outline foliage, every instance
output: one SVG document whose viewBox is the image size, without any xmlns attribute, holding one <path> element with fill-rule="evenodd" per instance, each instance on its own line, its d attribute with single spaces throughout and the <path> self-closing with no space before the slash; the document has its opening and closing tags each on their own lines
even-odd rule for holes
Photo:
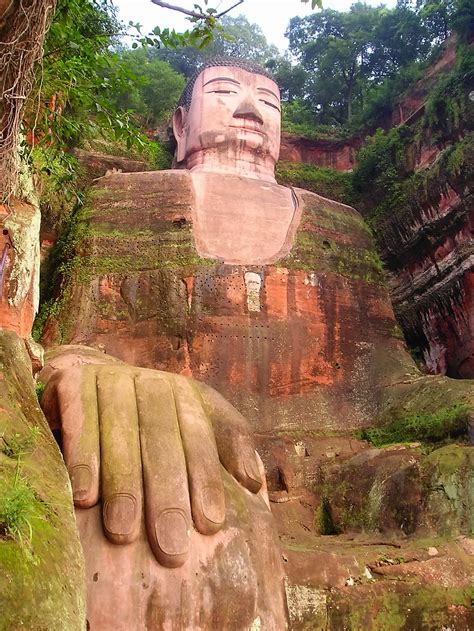
<svg viewBox="0 0 474 631">
<path fill-rule="evenodd" d="M 408 10 L 395 9 L 390 11 L 382 7 L 370 7 L 361 3 L 353 4 L 349 12 L 344 13 L 328 9 L 305 18 L 292 18 L 287 32 L 290 42 L 290 49 L 299 59 L 309 73 L 306 87 L 313 109 L 328 122 L 350 122 L 356 101 L 361 105 L 369 85 L 378 83 L 386 76 L 421 53 L 421 44 L 424 40 L 416 30 L 415 25 L 410 24 L 410 37 L 408 37 L 407 11 L 410 16 L 415 15 Z M 399 30 L 404 23 L 404 46 L 400 45 Z"/>
<path fill-rule="evenodd" d="M 173 69 L 189 78 L 204 61 L 215 56 L 237 56 L 264 65 L 278 56 L 278 50 L 274 45 L 269 45 L 260 27 L 256 24 L 250 23 L 245 16 L 241 15 L 236 17 L 226 16 L 220 21 L 221 30 L 214 33 L 213 41 L 208 44 L 203 50 L 189 45 L 172 48 L 161 48 L 153 50 L 152 55 L 170 64 Z"/>
<path fill-rule="evenodd" d="M 169 64 L 157 58 L 149 47 L 132 50 L 123 50 L 119 54 L 120 63 L 127 68 L 133 78 L 128 81 L 126 88 L 120 86 L 119 91 L 110 95 L 116 111 L 127 111 L 139 115 L 145 126 L 156 125 L 161 121 L 169 118 L 175 106 L 184 87 L 185 82 L 184 77 L 173 70 Z"/>
<path fill-rule="evenodd" d="M 418 63 L 414 62 L 403 67 L 396 73 L 386 78 L 383 83 L 369 86 L 366 93 L 364 105 L 362 109 L 355 115 L 353 122 L 353 126 L 357 128 L 369 128 L 384 127 L 391 119 L 394 106 L 402 94 L 419 79 L 423 76 L 423 67 Z"/>
<path fill-rule="evenodd" d="M 340 534 L 340 530 L 335 524 L 333 518 L 329 500 L 327 497 L 323 497 L 320 505 L 316 513 L 315 520 L 315 524 L 318 532 L 322 535 L 335 535 Z"/>
<path fill-rule="evenodd" d="M 35 385 L 35 393 L 38 400 L 40 400 L 43 392 L 45 388 L 46 384 L 43 382 L 37 382 Z"/>
<path fill-rule="evenodd" d="M 448 20 L 453 13 L 449 0 L 427 0 L 416 4 L 400 0 L 395 8 L 388 10 L 385 6 L 371 7 L 360 2 L 353 4 L 348 12 L 340 12 L 330 9 L 302 18 L 296 17 L 291 20 L 287 32 L 290 43 L 290 50 L 300 63 L 306 74 L 303 87 L 292 84 L 291 77 L 295 70 L 290 71 L 290 82 L 297 97 L 303 96 L 311 108 L 318 122 L 333 124 L 353 123 L 356 127 L 366 123 L 366 119 L 380 119 L 391 98 L 408 85 L 416 72 L 420 72 L 447 33 L 448 26 L 441 28 L 441 22 Z M 459 15 L 460 23 L 464 24 L 470 20 L 466 7 Z M 385 81 L 392 78 L 394 82 L 379 90 Z M 460 4 L 467 0 L 456 0 Z M 402 75 L 395 79 L 402 69 Z"/>
<path fill-rule="evenodd" d="M 311 191 L 328 198 L 348 204 L 351 204 L 351 175 L 334 169 L 315 166 L 308 164 L 300 164 L 280 161 L 277 165 L 276 170 L 276 178 L 279 183 L 288 186 L 293 186 Z"/>
<path fill-rule="evenodd" d="M 307 138 L 318 138 L 320 132 L 333 130 L 337 133 L 339 128 L 335 127 L 316 125 L 314 122 L 314 117 L 309 105 L 302 99 L 296 98 L 288 101 L 282 101 L 282 130 L 291 133 L 295 133 Z"/>
<path fill-rule="evenodd" d="M 10 435 L 7 440 L 4 435 L 2 438 L 3 445 L 1 449 L 2 453 L 11 458 L 21 458 L 26 453 L 30 452 L 36 444 L 41 429 L 37 426 L 32 426 L 26 436 L 23 436 L 17 433 Z"/>
<path fill-rule="evenodd" d="M 38 504 L 38 500 L 34 491 L 23 478 L 19 477 L 0 497 L 0 535 L 3 531 L 5 537 L 9 537 L 17 541 L 23 549 L 26 555 L 29 556 L 32 537 L 32 520 L 42 517 L 42 512 L 39 508 Z"/>
<path fill-rule="evenodd" d="M 472 175 L 472 159 L 469 147 L 472 142 L 472 131 L 474 127 L 474 116 L 468 98 L 469 88 L 474 78 L 474 67 L 468 68 L 461 55 L 457 68 L 441 76 L 426 98 L 423 112 L 419 120 L 409 127 L 401 125 L 386 132 L 379 128 L 373 136 L 367 138 L 357 157 L 357 164 L 352 177 L 354 202 L 376 230 L 379 239 L 388 239 L 387 225 L 396 222 L 402 231 L 404 222 L 403 217 L 407 214 L 417 214 L 422 207 L 435 206 L 450 184 L 455 186 L 454 179 L 462 188 Z M 427 146 L 449 146 L 443 150 L 435 164 L 428 170 L 414 170 L 414 163 L 422 145 Z"/>
<path fill-rule="evenodd" d="M 11 484 L 0 494 L 0 536 L 11 538 L 18 542 L 29 560 L 34 561 L 31 554 L 32 526 L 33 519 L 43 519 L 44 509 L 41 502 L 37 497 L 35 492 L 21 474 L 22 462 L 22 457 L 33 450 L 36 444 L 40 431 L 39 427 L 33 426 L 25 437 L 15 433 L 7 439 L 2 435 L 2 453 L 8 457 L 16 460 L 15 470 Z"/>
<path fill-rule="evenodd" d="M 467 435 L 469 416 L 469 407 L 465 405 L 457 405 L 449 408 L 443 408 L 434 413 L 409 416 L 395 421 L 383 427 L 363 429 L 357 433 L 358 437 L 369 442 L 376 447 L 381 447 L 385 445 L 402 442 L 422 441 L 428 443 L 437 443 Z"/>
<path fill-rule="evenodd" d="M 474 31 L 474 6 L 471 0 L 456 0 L 453 4 L 453 8 L 449 18 L 449 23 L 451 27 L 456 33 L 459 41 L 463 44 L 468 44 L 472 39 Z"/>
<path fill-rule="evenodd" d="M 52 226 L 57 226 L 66 219 L 76 205 L 82 203 L 81 172 L 72 149 L 101 136 L 105 141 L 122 145 L 135 154 L 157 157 L 158 149 L 138 130 L 132 115 L 125 106 L 120 107 L 120 95 L 134 94 L 135 85 L 141 81 L 135 74 L 136 66 L 113 49 L 122 31 L 122 25 L 118 22 L 112 5 L 106 0 L 59 0 L 52 24 L 45 42 L 42 66 L 38 68 L 33 91 L 25 107 L 23 153 L 31 168 L 39 194 L 43 220 Z M 171 99 L 175 98 L 182 82 L 167 68 L 160 68 L 162 78 L 166 78 L 167 99 L 160 101 L 150 113 L 150 117 L 171 106 Z"/>
<path fill-rule="evenodd" d="M 371 219 L 375 217 L 389 213 L 393 208 L 402 207 L 407 203 L 403 182 L 408 173 L 405 167 L 405 143 L 411 136 L 410 130 L 402 126 L 386 132 L 379 128 L 373 137 L 367 138 L 364 145 L 358 154 L 356 167 L 353 172 L 352 181 L 354 191 L 357 196 L 358 206 L 361 211 Z"/>
</svg>

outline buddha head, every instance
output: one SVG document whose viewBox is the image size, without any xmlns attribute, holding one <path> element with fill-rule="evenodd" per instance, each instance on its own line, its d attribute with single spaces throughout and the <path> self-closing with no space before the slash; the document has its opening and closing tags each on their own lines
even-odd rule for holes
<svg viewBox="0 0 474 631">
<path fill-rule="evenodd" d="M 265 180 L 274 181 L 274 168 L 279 155 L 280 141 L 280 94 L 277 84 L 264 69 L 254 64 L 235 58 L 211 58 L 189 81 L 179 101 L 177 110 L 173 117 L 173 132 L 177 143 L 176 156 L 177 165 L 194 171 L 198 170 L 220 173 L 232 173 Z"/>
</svg>

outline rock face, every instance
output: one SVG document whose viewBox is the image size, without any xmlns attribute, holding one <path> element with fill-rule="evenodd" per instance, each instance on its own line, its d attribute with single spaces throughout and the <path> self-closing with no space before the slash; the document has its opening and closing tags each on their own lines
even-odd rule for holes
<svg viewBox="0 0 474 631">
<path fill-rule="evenodd" d="M 420 176 L 419 183 L 409 193 L 410 200 L 400 201 L 395 212 L 388 212 L 375 230 L 378 250 L 390 274 L 390 293 L 397 318 L 411 347 L 416 349 L 429 372 L 459 378 L 474 378 L 474 353 L 472 332 L 474 324 L 473 279 L 473 213 L 472 180 L 473 168 L 472 105 L 466 107 L 466 111 L 447 133 L 441 132 L 425 115 L 425 103 L 431 89 L 456 66 L 456 39 L 449 38 L 440 57 L 418 82 L 399 98 L 394 105 L 391 120 L 379 121 L 382 127 L 406 129 L 411 140 L 400 149 L 405 155 L 404 171 L 407 178 L 414 173 Z M 315 141 L 283 135 L 281 159 L 295 162 L 304 162 L 331 167 L 339 171 L 351 170 L 356 165 L 356 153 L 362 143 L 356 138 L 338 142 Z M 375 196 L 367 181 L 367 204 L 372 206 L 383 201 L 375 198 L 388 192 L 384 191 Z M 466 82 L 463 88 L 465 101 L 470 88 Z M 450 166 L 456 163 L 456 168 L 449 173 Z"/>
<path fill-rule="evenodd" d="M 13 331 L 25 339 L 30 336 L 32 324 L 38 308 L 39 298 L 39 244 L 38 239 L 40 224 L 40 214 L 39 209 L 30 204 L 16 200 L 12 202 L 9 209 L 0 205 L 0 222 L 2 229 L 0 236 L 0 324 L 2 328 Z"/>
<path fill-rule="evenodd" d="M 191 375 L 215 387 L 244 413 L 259 434 L 310 430 L 314 432 L 343 431 L 372 423 L 378 412 L 380 386 L 413 368 L 400 340 L 380 268 L 367 228 L 354 210 L 310 193 L 297 193 L 303 209 L 300 224 L 289 256 L 273 264 L 254 266 L 227 265 L 198 257 L 192 239 L 192 194 L 188 172 L 168 172 L 110 175 L 93 191 L 90 205 L 79 220 L 78 230 L 82 232 L 58 314 L 49 318 L 43 339 L 48 343 L 78 343 L 95 346 L 129 363 Z"/>
<path fill-rule="evenodd" d="M 316 165 L 322 167 L 329 167 L 339 171 L 351 171 L 354 167 L 356 159 L 356 154 L 362 144 L 362 138 L 355 136 L 346 140 L 318 139 L 308 139 L 283 132 L 281 139 L 280 160 L 297 163 L 303 163 Z"/>
<path fill-rule="evenodd" d="M 408 157 L 405 201 L 397 212 L 379 217 L 377 227 L 377 238 L 381 254 L 390 272 L 391 295 L 397 317 L 411 346 L 418 348 L 429 372 L 445 374 L 458 378 L 472 378 L 474 374 L 474 344 L 472 334 L 474 325 L 473 232 L 473 202 L 472 177 L 474 172 L 473 129 L 472 115 L 467 114 L 461 125 L 448 137 L 439 138 L 439 134 L 427 127 L 426 115 L 415 122 L 411 133 L 425 129 L 424 140 L 418 148 L 410 141 L 404 145 Z"/>
<path fill-rule="evenodd" d="M 382 452 L 375 459 L 365 443 L 348 436 L 355 428 L 460 403 L 473 406 L 468 383 L 420 375 L 408 355 L 397 328 L 370 235 L 359 215 L 352 209 L 304 191 L 294 191 L 301 206 L 301 220 L 288 256 L 270 265 L 227 265 L 197 256 L 192 234 L 194 195 L 186 170 L 154 173 L 113 174 L 101 179 L 91 193 L 89 203 L 77 218 L 72 239 L 74 246 L 60 295 L 47 320 L 43 339 L 48 343 L 82 343 L 99 349 L 132 364 L 191 375 L 217 388 L 250 420 L 266 470 L 273 512 L 278 524 L 288 576 L 287 595 L 291 629 L 367 629 L 378 631 L 387 606 L 396 613 L 387 630 L 409 629 L 426 614 L 426 619 L 470 629 L 465 562 L 461 562 L 463 578 L 441 599 L 438 580 L 459 550 L 449 545 L 439 561 L 430 564 L 423 544 L 401 541 L 405 557 L 421 562 L 401 571 L 409 574 L 395 585 L 391 578 L 370 572 L 386 552 L 375 529 L 384 530 L 384 536 L 399 537 L 401 523 L 410 534 L 422 532 L 420 515 L 430 515 L 430 508 L 420 511 L 418 505 L 424 495 L 416 463 L 421 462 L 421 454 L 405 450 L 402 455 Z M 354 534 L 334 508 L 333 526 L 349 532 L 334 536 L 320 534 L 320 515 L 340 493 L 336 508 L 343 512 L 346 495 L 363 516 L 367 497 L 373 498 L 373 521 L 354 520 Z M 466 516 L 453 499 L 442 509 L 452 514 L 452 532 L 466 533 Z M 428 577 L 419 595 L 413 596 L 410 585 L 412 570 Z M 443 464 L 434 457 L 426 479 L 438 480 Z M 468 496 L 465 477 L 453 482 L 460 499 Z M 376 479 L 385 480 L 391 493 L 377 495 Z M 371 608 L 355 609 L 362 600 L 370 598 Z M 402 608 L 403 599 L 409 600 L 410 614 Z M 348 480 L 359 481 L 349 493 Z M 430 610 L 427 605 L 432 596 L 437 602 Z M 434 537 L 439 529 L 425 530 Z M 351 601 L 354 614 L 345 604 Z"/>
<path fill-rule="evenodd" d="M 7 631 L 18 629 L 81 631 L 85 628 L 85 600 L 83 559 L 73 513 L 69 480 L 59 451 L 36 399 L 30 361 L 23 341 L 13 332 L 3 331 L 0 335 L 0 396 L 2 408 L 0 412 L 0 435 L 2 439 L 0 458 L 0 572 L 2 577 L 0 629 Z"/>
<path fill-rule="evenodd" d="M 421 79 L 416 84 L 400 97 L 393 107 L 390 125 L 392 127 L 409 122 L 412 118 L 417 116 L 422 108 L 428 91 L 436 82 L 439 78 L 439 75 L 450 70 L 455 66 L 456 60 L 456 37 L 450 36 L 444 43 L 444 50 L 435 63 L 428 68 Z"/>
</svg>

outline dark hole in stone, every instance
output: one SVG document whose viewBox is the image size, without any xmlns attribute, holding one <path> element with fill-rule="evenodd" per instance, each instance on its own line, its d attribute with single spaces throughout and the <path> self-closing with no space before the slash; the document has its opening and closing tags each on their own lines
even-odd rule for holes
<svg viewBox="0 0 474 631">
<path fill-rule="evenodd" d="M 61 452 L 62 452 L 62 437 L 61 430 L 59 429 L 53 429 L 52 432 L 53 436 L 56 441 Z"/>
<path fill-rule="evenodd" d="M 341 367 L 339 363 L 337 361 L 335 364 L 335 368 L 338 369 L 342 368 Z"/>
<path fill-rule="evenodd" d="M 277 467 L 276 474 L 276 489 L 278 490 L 282 490 L 288 492 L 288 487 L 283 470 L 279 467 Z"/>
<path fill-rule="evenodd" d="M 3 229 L 3 235 L 8 235 L 9 233 L 10 232 L 6 229 Z"/>
<path fill-rule="evenodd" d="M 173 221 L 173 225 L 179 228 L 181 228 L 186 224 L 186 220 L 183 218 L 179 218 L 181 219 L 175 220 Z"/>
<path fill-rule="evenodd" d="M 326 249 L 330 249 L 331 247 L 331 245 L 329 241 L 325 240 L 322 243 L 323 248 Z"/>
<path fill-rule="evenodd" d="M 94 573 L 93 577 L 93 581 L 96 582 L 98 581 L 98 572 L 97 572 L 95 573 Z"/>
</svg>

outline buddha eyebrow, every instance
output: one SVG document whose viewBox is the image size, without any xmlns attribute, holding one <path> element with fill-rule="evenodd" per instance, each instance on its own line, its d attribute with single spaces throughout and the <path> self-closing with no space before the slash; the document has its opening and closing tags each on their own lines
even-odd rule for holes
<svg viewBox="0 0 474 631">
<path fill-rule="evenodd" d="M 223 81 L 230 82 L 232 83 L 240 86 L 240 82 L 237 81 L 237 80 L 227 77 L 216 77 L 206 82 L 203 87 L 204 87 L 213 82 Z"/>
<path fill-rule="evenodd" d="M 258 91 L 262 91 L 267 93 L 271 95 L 277 99 L 278 101 L 280 100 L 278 96 L 275 93 L 268 89 L 260 87 L 257 88 Z"/>
</svg>

